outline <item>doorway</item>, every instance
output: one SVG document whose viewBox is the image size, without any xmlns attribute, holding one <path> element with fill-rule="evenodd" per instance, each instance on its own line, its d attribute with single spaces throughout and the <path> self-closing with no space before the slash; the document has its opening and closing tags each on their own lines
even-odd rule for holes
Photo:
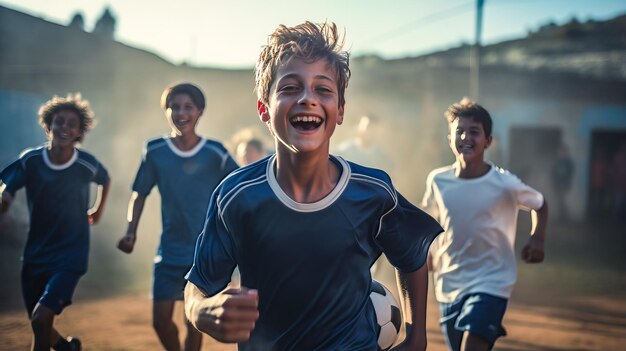
<svg viewBox="0 0 626 351">
<path fill-rule="evenodd" d="M 592 131 L 589 170 L 589 176 L 587 210 L 588 218 L 617 220 L 625 218 L 626 214 L 626 130 L 604 130 L 600 129 Z"/>
</svg>

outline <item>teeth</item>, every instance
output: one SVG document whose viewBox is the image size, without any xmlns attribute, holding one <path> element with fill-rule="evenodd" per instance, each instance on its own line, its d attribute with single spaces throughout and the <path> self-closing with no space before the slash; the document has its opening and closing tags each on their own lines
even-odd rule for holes
<svg viewBox="0 0 626 351">
<path fill-rule="evenodd" d="M 296 116 L 291 119 L 293 123 L 294 122 L 310 122 L 321 123 L 322 121 L 322 119 L 318 117 L 314 116 Z"/>
</svg>

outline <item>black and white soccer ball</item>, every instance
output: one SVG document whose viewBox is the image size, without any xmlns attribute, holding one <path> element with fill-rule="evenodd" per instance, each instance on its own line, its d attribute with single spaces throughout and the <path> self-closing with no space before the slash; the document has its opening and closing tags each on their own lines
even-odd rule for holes
<svg viewBox="0 0 626 351">
<path fill-rule="evenodd" d="M 378 343 L 378 350 L 384 351 L 390 349 L 398 338 L 402 322 L 402 315 L 400 305 L 388 288 L 378 281 L 373 280 L 370 294 L 370 298 L 375 310 L 377 321 Z"/>
</svg>

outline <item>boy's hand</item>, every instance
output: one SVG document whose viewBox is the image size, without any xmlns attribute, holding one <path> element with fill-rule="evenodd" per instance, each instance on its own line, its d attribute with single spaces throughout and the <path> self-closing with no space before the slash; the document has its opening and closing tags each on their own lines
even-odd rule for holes
<svg viewBox="0 0 626 351">
<path fill-rule="evenodd" d="M 93 225 L 99 222 L 102 212 L 98 210 L 92 211 L 90 210 L 88 213 L 88 220 L 90 225 Z"/>
<path fill-rule="evenodd" d="M 2 191 L 0 194 L 1 198 L 0 207 L 0 213 L 5 213 L 13 202 L 13 198 L 11 194 L 7 191 Z"/>
<path fill-rule="evenodd" d="M 136 240 L 136 234 L 131 232 L 127 232 L 119 241 L 117 246 L 119 250 L 120 250 L 128 254 L 132 253 Z"/>
<path fill-rule="evenodd" d="M 230 343 L 247 341 L 250 337 L 250 334 L 255 327 L 255 323 L 259 316 L 258 307 L 258 294 L 257 290 L 251 290 L 244 287 L 228 289 L 210 298 L 203 299 L 201 303 L 197 308 L 197 312 L 193 317 L 197 318 L 192 323 L 197 329 L 210 335 L 217 340 L 221 342 Z"/>
<path fill-rule="evenodd" d="M 521 256 L 523 260 L 527 263 L 541 263 L 544 259 L 544 242 L 533 235 L 529 239 L 528 243 L 524 246 L 521 252 Z"/>
</svg>

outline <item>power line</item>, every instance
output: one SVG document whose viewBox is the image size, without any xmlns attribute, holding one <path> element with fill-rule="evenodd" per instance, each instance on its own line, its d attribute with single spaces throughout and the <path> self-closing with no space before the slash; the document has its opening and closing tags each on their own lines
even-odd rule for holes
<svg viewBox="0 0 626 351">
<path fill-rule="evenodd" d="M 410 22 L 402 25 L 389 32 L 383 34 L 366 41 L 370 44 L 375 42 L 388 39 L 399 33 L 407 33 L 411 31 L 435 22 L 470 11 L 474 9 L 474 1 L 470 1 L 460 5 L 424 16 Z"/>
</svg>

